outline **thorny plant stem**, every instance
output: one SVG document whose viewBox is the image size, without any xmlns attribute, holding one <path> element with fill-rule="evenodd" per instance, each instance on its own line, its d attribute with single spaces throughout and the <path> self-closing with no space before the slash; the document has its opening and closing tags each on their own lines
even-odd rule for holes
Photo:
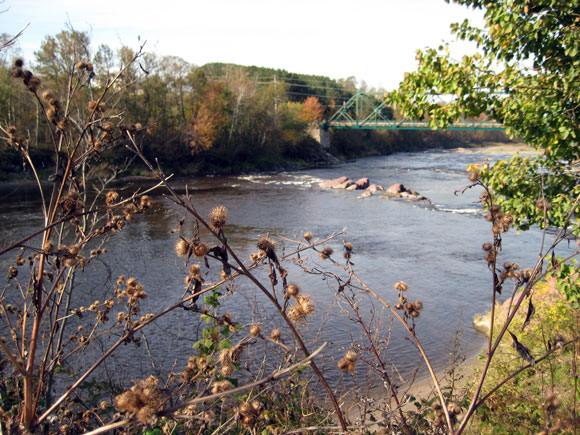
<svg viewBox="0 0 580 435">
<path fill-rule="evenodd" d="M 39 425 L 43 421 L 73 392 L 80 386 L 108 356 L 126 340 L 127 336 L 123 335 L 82 375 L 77 380 L 74 384 L 69 387 L 65 393 L 55 402 L 35 421 L 35 425 Z M 170 306 L 164 309 L 149 319 L 140 324 L 132 330 L 133 334 L 144 328 L 159 318 L 180 307 L 191 300 L 200 296 L 225 283 L 236 276 L 235 275 L 230 278 L 223 279 L 218 282 L 209 284 L 203 289 L 196 293 L 189 295 Z M 280 259 L 284 259 L 296 254 L 296 252 L 293 252 Z M 253 269 L 260 266 L 256 264 L 249 269 Z M 331 236 L 320 243 L 328 241 L 333 236 Z"/>
<path fill-rule="evenodd" d="M 446 403 L 437 378 L 433 368 L 426 353 L 425 352 L 420 341 L 414 332 L 396 310 L 362 280 L 357 275 L 352 268 L 346 268 L 333 259 L 329 257 L 329 260 L 335 265 L 349 274 L 353 278 L 369 293 L 391 312 L 399 321 L 404 327 L 412 338 L 426 365 L 433 381 L 442 405 L 447 422 L 450 434 L 454 434 L 453 426 L 447 409 Z"/>
<path fill-rule="evenodd" d="M 328 344 L 325 342 L 307 357 L 297 363 L 283 369 L 274 372 L 265 378 L 261 379 L 257 381 L 234 388 L 227 391 L 200 397 L 184 402 L 170 408 L 166 408 L 156 414 L 158 417 L 165 416 L 172 416 L 177 411 L 185 407 L 199 403 L 210 401 L 229 396 L 248 390 L 267 383 L 273 382 L 283 377 L 288 375 L 294 370 L 309 364 L 313 358 L 317 356 Z M 130 422 L 130 420 L 126 419 L 119 422 L 111 423 L 93 431 L 87 433 L 86 435 L 91 435 L 103 433 L 121 427 Z"/>
<path fill-rule="evenodd" d="M 304 355 L 308 357 L 310 353 L 293 323 L 277 300 L 265 287 L 247 268 L 230 246 L 223 238 L 220 234 L 215 232 L 210 226 L 197 212 L 194 208 L 189 206 L 184 200 L 180 198 L 174 190 L 165 181 L 165 177 L 161 170 L 155 170 L 151 164 L 141 152 L 132 135 L 127 132 L 133 146 L 134 151 L 148 167 L 153 173 L 157 175 L 174 198 L 178 204 L 186 210 L 207 228 L 213 234 L 215 238 L 221 242 L 227 251 L 239 266 L 245 276 L 251 280 L 266 296 L 270 300 L 284 320 L 291 332 Z M 341 427 L 346 431 L 346 422 L 335 395 L 326 380 L 324 376 L 317 366 L 315 362 L 311 360 L 309 365 L 318 378 L 332 403 Z"/>
<path fill-rule="evenodd" d="M 395 401 L 397 409 L 405 430 L 410 435 L 411 435 L 411 431 L 408 426 L 406 419 L 402 411 L 400 402 L 398 398 L 397 393 L 389 376 L 386 366 L 375 345 L 375 342 L 370 333 L 366 325 L 360 315 L 358 308 L 347 299 L 348 302 L 355 314 L 371 347 L 372 351 L 381 367 L 381 373 L 385 379 L 389 387 L 391 394 Z"/>
<path fill-rule="evenodd" d="M 476 408 L 480 406 L 490 397 L 504 385 L 516 376 L 522 372 L 534 366 L 530 363 L 523 366 L 519 369 L 514 372 L 504 379 L 488 392 L 485 396 L 478 400 L 476 404 Z M 533 361 L 535 365 L 543 361 L 553 354 L 559 351 L 561 348 L 554 348 L 546 353 L 541 357 Z M 575 344 L 580 341 L 580 336 L 574 339 L 567 342 L 562 345 L 561 349 L 562 349 L 571 344 Z"/>
<path fill-rule="evenodd" d="M 230 396 L 245 390 L 252 389 L 260 385 L 274 381 L 284 376 L 288 375 L 295 369 L 311 364 L 312 360 L 327 346 L 327 342 L 324 342 L 320 347 L 302 360 L 292 365 L 281 370 L 275 371 L 265 378 L 259 380 L 245 385 L 222 392 L 189 400 L 170 408 L 167 408 L 158 413 L 159 416 L 166 416 L 171 415 L 176 411 L 185 407 L 199 403 L 217 399 L 226 396 Z"/>
<path fill-rule="evenodd" d="M 41 308 L 44 283 L 44 271 L 47 254 L 41 252 L 35 279 L 33 283 L 33 296 L 32 303 L 34 312 L 33 321 L 29 342 L 27 348 L 28 352 L 23 383 L 23 410 L 20 421 L 26 429 L 30 427 L 36 411 L 36 401 L 33 394 L 34 378 L 34 368 L 41 324 L 43 320 Z M 72 150 L 68 154 L 68 161 L 59 188 L 54 184 L 48 211 L 43 200 L 43 208 L 45 220 L 45 227 L 49 228 L 43 233 L 43 246 L 49 239 L 58 208 L 60 202 L 73 168 L 74 157 L 96 111 L 94 108 L 90 114 L 84 128 Z M 126 68 L 140 56 L 143 46 L 130 63 L 119 71 L 113 80 L 106 85 L 98 100 L 100 102 L 117 79 L 122 75 Z M 62 132 L 58 137 L 59 145 L 55 147 L 57 159 L 65 136 Z M 66 102 L 67 112 L 72 96 L 72 90 L 69 85 L 69 94 Z M 37 93 L 33 91 L 34 96 L 39 100 Z M 41 104 L 45 117 L 46 112 Z M 69 84 L 72 78 L 69 76 Z"/>
<path fill-rule="evenodd" d="M 98 208 L 77 214 L 64 217 L 43 228 L 32 233 L 20 240 L 7 247 L 0 250 L 0 256 L 8 252 L 21 246 L 26 242 L 37 236 L 46 232 L 57 226 L 70 220 L 76 217 L 83 217 L 91 214 L 95 214 L 108 209 L 116 208 L 126 203 L 131 201 L 136 197 L 149 193 L 159 188 L 164 183 L 160 182 L 154 186 L 142 192 L 138 192 L 123 200 L 111 205 L 112 206 Z M 172 178 L 173 174 L 166 178 L 168 179 Z"/>
<path fill-rule="evenodd" d="M 469 407 L 456 433 L 461 434 L 477 408 L 482 403 L 478 400 L 492 359 L 495 352 L 524 299 L 524 297 L 519 297 L 513 309 L 507 317 L 500 332 L 493 343 L 493 347 L 490 344 L 483 370 Z M 531 276 L 522 293 L 528 297 L 534 285 L 550 271 L 550 268 L 541 274 L 543 261 L 546 257 L 556 246 L 563 238 L 566 232 L 566 228 L 580 202 L 580 195 L 574 203 L 569 212 L 564 224 L 554 239 L 551 245 L 542 256 L 541 252 Z M 493 290 L 493 299 L 490 334 L 489 343 L 492 343 L 493 331 L 493 326 L 495 322 L 494 312 L 495 304 L 495 285 Z M 494 267 L 492 271 L 494 279 L 494 285 L 496 280 L 495 273 L 495 258 L 493 263 Z M 568 258 L 576 256 L 579 252 L 577 251 Z"/>
</svg>

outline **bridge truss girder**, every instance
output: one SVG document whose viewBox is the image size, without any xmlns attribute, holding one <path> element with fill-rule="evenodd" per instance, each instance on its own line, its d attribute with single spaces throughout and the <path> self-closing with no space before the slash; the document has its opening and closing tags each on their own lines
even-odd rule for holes
<svg viewBox="0 0 580 435">
<path fill-rule="evenodd" d="M 383 99 L 376 96 L 385 94 L 381 93 L 367 93 L 359 92 L 345 102 L 339 110 L 327 120 L 321 123 L 321 127 L 325 129 L 331 128 L 336 129 L 376 129 L 421 130 L 433 130 L 428 121 L 416 121 L 407 119 L 395 121 L 392 117 L 393 113 L 392 108 L 386 105 Z M 502 125 L 494 121 L 459 121 L 446 128 L 446 130 L 471 130 L 500 131 L 505 129 Z M 442 97 L 440 102 L 444 103 Z"/>
</svg>

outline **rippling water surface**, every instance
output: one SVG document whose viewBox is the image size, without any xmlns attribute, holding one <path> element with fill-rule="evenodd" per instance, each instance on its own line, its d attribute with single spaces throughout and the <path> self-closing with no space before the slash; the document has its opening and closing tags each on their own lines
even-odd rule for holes
<svg viewBox="0 0 580 435">
<path fill-rule="evenodd" d="M 355 245 L 354 268 L 368 285 L 393 305 L 398 297 L 392 283 L 402 279 L 410 285 L 409 297 L 422 299 L 425 308 L 418 319 L 417 333 L 436 367 L 440 369 L 448 364 L 455 337 L 459 337 L 462 353 L 470 357 L 482 347 L 484 337 L 471 326 L 472 315 L 489 309 L 491 282 L 481 249 L 482 243 L 491 239 L 490 229 L 477 202 L 480 190 L 474 189 L 458 195 L 453 193 L 467 184 L 465 165 L 485 159 L 503 157 L 445 151 L 430 151 L 361 159 L 336 167 L 270 175 L 254 175 L 174 180 L 173 185 L 182 192 L 187 188 L 197 209 L 205 216 L 214 205 L 225 205 L 230 213 L 226 232 L 232 245 L 246 258 L 255 251 L 257 238 L 267 234 L 299 237 L 306 230 L 321 238 L 346 227 L 346 233 L 329 244 L 340 255 L 343 239 Z M 183 294 L 185 269 L 174 253 L 175 234 L 171 233 L 182 214 L 170 201 L 158 195 L 155 199 L 157 212 L 138 217 L 122 231 L 112 237 L 107 254 L 91 264 L 78 280 L 78 303 L 85 304 L 108 297 L 119 274 L 138 277 L 150 295 L 143 304 L 143 313 L 160 309 Z M 201 327 L 197 315 L 179 309 L 172 315 L 161 319 L 145 333 L 149 349 L 126 346 L 107 364 L 105 372 L 112 376 L 120 367 L 126 376 L 138 376 L 141 370 L 149 371 L 151 360 L 160 372 L 182 368 L 192 351 L 191 346 L 198 339 Z M 290 281 L 298 283 L 315 300 L 316 314 L 303 329 L 309 343 L 327 341 L 331 344 L 322 363 L 331 379 L 339 380 L 335 361 L 353 341 L 363 344 L 361 331 L 343 315 L 329 283 L 290 267 Z M 18 191 L 4 191 L 0 199 L 2 238 L 14 240 L 41 224 L 38 197 Z M 433 206 L 374 197 L 357 199 L 358 192 L 320 189 L 318 183 L 344 175 L 354 178 L 369 177 L 371 182 L 385 186 L 400 182 L 430 198 Z M 222 311 L 232 311 L 235 320 L 244 324 L 261 321 L 267 332 L 280 321 L 266 300 L 246 282 L 241 281 L 232 295 L 222 299 Z M 505 235 L 501 259 L 519 263 L 523 268 L 532 266 L 538 254 L 542 232 L 533 230 L 519 235 L 512 231 Z M 406 376 L 421 364 L 417 351 L 404 336 L 403 329 L 395 324 L 392 331 L 387 359 Z M 360 307 L 367 316 L 373 310 L 376 319 L 384 314 L 380 306 L 364 299 Z M 89 364 L 96 354 L 87 353 L 78 356 L 80 364 Z M 313 265 L 326 266 L 318 257 L 311 259 Z M 186 221 L 184 232 L 191 235 L 191 221 Z M 388 330 L 388 320 L 385 316 L 384 337 Z"/>
</svg>

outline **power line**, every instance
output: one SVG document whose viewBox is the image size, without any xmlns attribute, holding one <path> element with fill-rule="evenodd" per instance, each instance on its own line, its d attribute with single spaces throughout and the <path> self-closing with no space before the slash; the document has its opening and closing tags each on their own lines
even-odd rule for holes
<svg viewBox="0 0 580 435">
<path fill-rule="evenodd" d="M 311 96 L 319 98 L 330 99 L 338 100 L 342 100 L 346 101 L 350 99 L 349 97 L 334 97 L 326 95 L 319 95 L 303 93 L 293 92 L 286 92 L 287 94 L 296 95 L 307 96 Z"/>
</svg>

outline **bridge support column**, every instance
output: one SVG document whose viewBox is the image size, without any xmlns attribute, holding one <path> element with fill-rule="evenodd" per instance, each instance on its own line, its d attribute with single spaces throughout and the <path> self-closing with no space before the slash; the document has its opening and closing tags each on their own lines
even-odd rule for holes
<svg viewBox="0 0 580 435">
<path fill-rule="evenodd" d="M 330 137 L 330 133 L 328 129 L 325 129 L 316 125 L 311 125 L 308 129 L 309 135 L 316 140 L 320 144 L 322 148 L 326 150 L 330 149 L 331 140 Z"/>
</svg>

